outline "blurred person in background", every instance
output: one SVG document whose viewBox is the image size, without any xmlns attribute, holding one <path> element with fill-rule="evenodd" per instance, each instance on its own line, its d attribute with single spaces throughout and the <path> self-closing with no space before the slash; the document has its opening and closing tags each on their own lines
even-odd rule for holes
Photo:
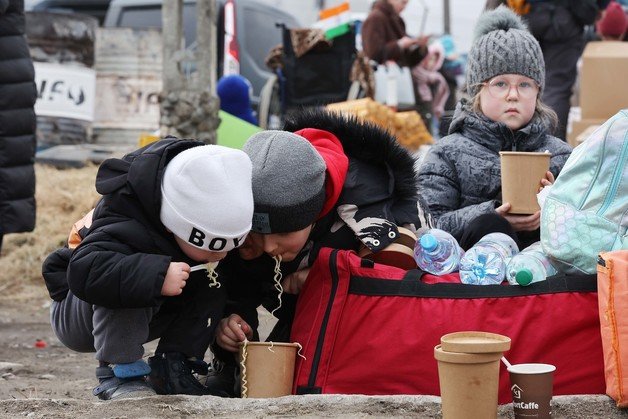
<svg viewBox="0 0 628 419">
<path fill-rule="evenodd" d="M 240 75 L 227 75 L 220 78 L 217 84 L 217 93 L 220 99 L 220 109 L 238 118 L 246 121 L 254 125 L 258 125 L 258 122 L 253 113 L 251 101 L 252 86 L 248 79 Z"/>
<path fill-rule="evenodd" d="M 566 140 L 566 130 L 570 106 L 570 100 L 577 75 L 577 63 L 584 49 L 585 42 L 584 29 L 587 25 L 592 25 L 611 0 L 487 0 L 486 9 L 492 9 L 501 4 L 506 4 L 523 17 L 533 35 L 538 41 L 542 49 L 546 68 L 546 84 L 542 100 L 555 111 L 559 119 L 559 124 L 554 133 L 560 139 Z"/>
<path fill-rule="evenodd" d="M 36 86 L 34 80 L 34 69 L 25 35 L 24 0 L 0 0 L 0 250 L 4 234 L 26 232 L 34 230 L 36 213 L 34 157 L 36 146 L 36 116 L 33 108 L 37 97 Z"/>
<path fill-rule="evenodd" d="M 395 61 L 400 66 L 415 66 L 427 55 L 427 43 L 428 37 L 414 38 L 407 35 L 405 23 L 400 15 L 407 5 L 408 0 L 375 0 L 371 11 L 364 22 L 361 29 L 363 49 L 367 56 L 378 63 L 382 64 L 389 60 Z"/>
<path fill-rule="evenodd" d="M 625 40 L 625 33 L 628 27 L 628 16 L 620 4 L 615 1 L 611 1 L 603 13 L 602 16 L 596 25 L 597 34 L 600 36 L 601 40 L 620 41 Z"/>
<path fill-rule="evenodd" d="M 371 11 L 362 25 L 361 30 L 363 51 L 368 58 L 380 64 L 385 64 L 390 61 L 394 62 L 400 67 L 416 68 L 428 55 L 427 44 L 430 36 L 422 36 L 418 38 L 407 36 L 405 23 L 400 14 L 406 7 L 408 0 L 376 0 L 373 4 Z M 417 79 L 417 74 L 412 72 L 412 79 L 414 90 L 415 102 L 417 102 L 417 110 L 425 121 L 427 114 L 427 109 L 431 109 L 431 102 L 423 102 L 423 96 L 416 90 L 423 81 Z"/>
<path fill-rule="evenodd" d="M 416 66 L 412 70 L 412 75 L 417 84 L 417 92 L 421 101 L 429 106 L 430 113 L 439 120 L 443 115 L 445 111 L 445 105 L 450 95 L 450 89 L 447 81 L 443 75 L 439 71 L 443 65 L 445 57 L 445 53 L 444 48 L 439 41 L 431 43 L 428 47 L 428 52 L 425 58 Z"/>
</svg>

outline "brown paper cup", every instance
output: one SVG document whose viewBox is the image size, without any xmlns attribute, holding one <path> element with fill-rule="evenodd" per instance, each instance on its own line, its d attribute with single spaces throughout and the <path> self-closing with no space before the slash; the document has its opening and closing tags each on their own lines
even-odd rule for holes
<svg viewBox="0 0 628 419">
<path fill-rule="evenodd" d="M 442 351 L 441 345 L 437 345 L 434 350 L 435 357 L 438 362 L 438 369 L 443 418 L 496 418 L 498 405 L 499 363 L 503 352 L 481 353 L 463 353 Z"/>
<path fill-rule="evenodd" d="M 540 209 L 536 197 L 539 187 L 541 186 L 540 181 L 549 169 L 549 165 L 551 154 L 547 153 L 519 152 L 500 152 L 501 167 L 502 199 L 503 203 L 509 202 L 511 205 L 510 213 L 515 214 L 532 214 Z"/>
<path fill-rule="evenodd" d="M 296 355 L 299 345 L 295 343 L 248 342 L 240 345 L 239 356 L 240 361 L 242 398 L 265 398 L 278 397 L 292 394 L 292 390 Z"/>
<path fill-rule="evenodd" d="M 544 418 L 551 418 L 551 401 L 553 393 L 553 374 L 556 368 L 555 366 L 548 364 L 528 363 L 530 364 L 518 364 L 510 366 L 508 370 L 510 374 L 511 388 L 513 399 L 513 406 L 515 419 Z"/>
</svg>

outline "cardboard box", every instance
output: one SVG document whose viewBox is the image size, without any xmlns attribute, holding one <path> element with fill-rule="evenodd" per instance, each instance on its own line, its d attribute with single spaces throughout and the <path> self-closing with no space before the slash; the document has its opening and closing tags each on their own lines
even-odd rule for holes
<svg viewBox="0 0 628 419">
<path fill-rule="evenodd" d="M 578 121 L 573 121 L 572 124 L 570 133 L 567 136 L 568 143 L 573 147 L 575 147 L 579 144 L 577 141 L 578 137 L 586 130 L 590 127 L 597 127 L 603 124 L 608 118 L 596 119 L 586 118 Z"/>
<path fill-rule="evenodd" d="M 588 138 L 592 133 L 598 129 L 601 125 L 590 125 L 575 138 L 575 145 L 571 145 L 574 147 L 579 145 Z"/>
<path fill-rule="evenodd" d="M 583 119 L 608 119 L 624 108 L 628 108 L 628 84 L 627 80 L 628 70 L 628 42 L 612 41 L 603 41 L 601 42 L 588 42 L 582 56 L 582 61 L 580 92 L 580 103 Z"/>
</svg>

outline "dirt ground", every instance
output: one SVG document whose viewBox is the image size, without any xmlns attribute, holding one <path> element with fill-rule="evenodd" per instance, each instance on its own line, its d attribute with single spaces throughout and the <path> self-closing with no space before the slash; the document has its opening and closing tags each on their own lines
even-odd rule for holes
<svg viewBox="0 0 628 419">
<path fill-rule="evenodd" d="M 55 337 L 48 320 L 48 301 L 33 302 L 26 307 L 16 303 L 13 307 L 2 307 L 0 315 L 0 399 L 56 398 L 92 399 L 91 389 L 96 383 L 94 372 L 95 362 L 92 354 L 80 354 L 67 350 Z"/>
</svg>

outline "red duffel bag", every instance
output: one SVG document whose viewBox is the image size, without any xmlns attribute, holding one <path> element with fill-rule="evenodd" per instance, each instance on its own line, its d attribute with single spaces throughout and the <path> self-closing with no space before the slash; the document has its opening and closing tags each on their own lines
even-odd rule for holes
<svg viewBox="0 0 628 419">
<path fill-rule="evenodd" d="M 440 395 L 437 366 L 433 351 L 443 334 L 473 330 L 490 332 L 508 336 L 512 339 L 511 349 L 505 355 L 511 363 L 547 363 L 555 365 L 554 394 L 605 394 L 604 372 L 595 275 L 558 275 L 525 287 L 506 285 L 475 286 L 459 283 L 458 273 L 438 277 L 415 270 L 406 271 L 360 258 L 355 252 L 325 248 L 321 251 L 299 296 L 291 337 L 292 341 L 302 344 L 304 358 L 297 358 L 293 392 L 297 394 L 320 393 L 383 395 L 402 394 Z M 500 372 L 499 403 L 512 402 L 507 371 L 502 366 Z"/>
</svg>

